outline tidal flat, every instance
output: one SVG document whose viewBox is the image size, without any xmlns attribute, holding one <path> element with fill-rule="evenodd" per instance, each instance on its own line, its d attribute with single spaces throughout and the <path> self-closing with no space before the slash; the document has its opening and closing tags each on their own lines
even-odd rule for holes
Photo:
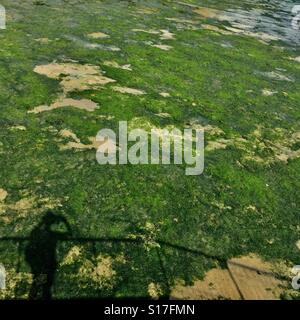
<svg viewBox="0 0 300 320">
<path fill-rule="evenodd" d="M 300 299 L 299 290 L 292 289 L 292 267 L 300 264 L 300 32 L 291 26 L 293 1 L 186 0 L 182 1 L 160 0 L 119 1 L 115 0 L 0 0 L 6 11 L 6 29 L 0 29 L 0 262 L 6 269 L 6 290 L 0 290 L 0 299 L 138 298 L 213 299 Z M 119 121 L 127 121 L 131 128 L 180 128 L 203 129 L 205 133 L 205 166 L 203 174 L 196 176 L 185 176 L 185 165 L 101 165 L 97 164 L 94 138 L 103 127 L 118 131 Z"/>
</svg>

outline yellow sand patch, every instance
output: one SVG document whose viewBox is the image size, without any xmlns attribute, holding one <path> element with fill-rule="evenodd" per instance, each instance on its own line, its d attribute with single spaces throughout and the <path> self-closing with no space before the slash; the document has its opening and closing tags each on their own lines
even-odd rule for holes
<svg viewBox="0 0 300 320">
<path fill-rule="evenodd" d="M 71 149 L 84 150 L 90 150 L 94 149 L 98 150 L 100 146 L 104 149 L 109 153 L 116 153 L 116 152 L 118 148 L 113 141 L 109 139 L 104 141 L 97 141 L 97 137 L 89 137 L 90 144 L 83 144 L 77 136 L 77 135 L 70 130 L 65 129 L 59 132 L 61 137 L 68 138 L 72 139 L 74 141 L 70 141 L 66 144 L 60 146 L 60 150 L 67 150 Z"/>
<path fill-rule="evenodd" d="M 281 38 L 275 36 L 262 32 L 257 32 L 257 33 L 242 29 L 238 28 L 231 27 L 225 26 L 226 30 L 230 31 L 233 34 L 237 34 L 244 35 L 259 39 L 260 40 L 265 44 L 268 44 L 269 41 L 277 41 L 281 39 Z"/>
<path fill-rule="evenodd" d="M 81 256 L 82 252 L 82 247 L 78 246 L 73 246 L 69 251 L 60 264 L 61 266 L 70 265 L 72 264 Z"/>
<path fill-rule="evenodd" d="M 66 129 L 62 129 L 64 130 L 61 130 L 59 134 L 63 137 L 66 138 L 70 138 L 74 140 L 75 142 L 80 143 L 80 139 L 76 136 L 76 134 L 72 132 L 73 131 Z"/>
<path fill-rule="evenodd" d="M 159 114 L 154 114 L 157 116 L 163 118 L 171 118 L 171 115 L 168 113 L 157 113 Z"/>
<path fill-rule="evenodd" d="M 3 202 L 6 198 L 8 194 L 7 191 L 1 188 L 0 189 L 0 202 Z"/>
<path fill-rule="evenodd" d="M 113 261 L 111 257 L 104 257 L 100 255 L 100 256 L 97 257 L 97 265 L 95 270 L 95 274 L 96 276 L 100 276 L 106 278 L 110 278 L 116 274 L 116 273 L 112 268 L 112 263 Z"/>
<path fill-rule="evenodd" d="M 52 79 L 60 80 L 60 84 L 63 89 L 63 94 L 54 103 L 49 106 L 42 105 L 35 108 L 28 113 L 36 113 L 55 109 L 70 106 L 81 109 L 92 111 L 98 108 L 98 105 L 92 101 L 87 99 L 78 100 L 67 98 L 67 94 L 74 91 L 82 91 L 92 89 L 97 89 L 107 84 L 116 81 L 102 75 L 102 71 L 98 66 L 90 65 L 82 65 L 75 63 L 50 63 L 52 64 L 36 66 L 34 72 L 48 77 Z"/>
<path fill-rule="evenodd" d="M 34 197 L 30 198 L 25 198 L 20 200 L 14 204 L 8 205 L 10 209 L 17 211 L 26 211 L 34 207 L 34 205 L 36 202 L 36 198 Z"/>
<path fill-rule="evenodd" d="M 163 29 L 159 31 L 162 33 L 160 37 L 160 39 L 167 40 L 171 40 L 175 38 L 175 34 L 170 32 L 168 31 L 170 30 L 167 30 Z"/>
<path fill-rule="evenodd" d="M 174 299 L 226 299 L 237 300 L 241 299 L 252 300 L 266 300 L 278 299 L 280 295 L 285 289 L 285 283 L 277 279 L 273 270 L 279 270 L 279 265 L 272 266 L 271 264 L 267 263 L 257 256 L 252 254 L 244 257 L 231 259 L 227 263 L 229 269 L 220 269 L 216 268 L 211 270 L 206 274 L 204 279 L 195 281 L 194 285 L 190 286 L 185 286 L 183 281 L 178 281 L 177 285 L 172 289 L 171 296 Z"/>
<path fill-rule="evenodd" d="M 231 259 L 228 263 L 228 267 L 241 293 L 243 298 L 247 300 L 270 300 L 279 299 L 285 285 L 284 283 L 276 278 L 273 272 L 274 266 L 264 261 L 259 257 L 255 255 L 251 254 L 244 257 Z"/>
<path fill-rule="evenodd" d="M 80 91 L 97 88 L 97 87 L 102 86 L 115 81 L 115 80 L 103 76 L 100 67 L 92 65 L 84 65 L 72 63 L 52 63 L 47 65 L 42 65 L 35 67 L 34 72 L 39 74 L 44 75 L 50 78 L 60 80 L 61 76 L 62 78 L 60 83 L 63 88 L 64 94 L 74 91 Z"/>
<path fill-rule="evenodd" d="M 216 32 L 225 35 L 233 35 L 235 34 L 248 36 L 256 38 L 266 45 L 270 41 L 275 41 L 280 40 L 280 38 L 270 35 L 266 33 L 260 32 L 257 33 L 242 29 L 225 26 L 224 27 L 226 30 L 220 28 L 216 26 L 208 24 L 203 24 L 200 26 L 204 29 Z"/>
<path fill-rule="evenodd" d="M 32 274 L 23 272 L 17 272 L 16 269 L 6 269 L 6 289 L 4 290 L 0 290 L 0 300 L 5 299 L 28 299 L 29 289 L 32 283 Z M 28 289 L 23 292 L 22 288 L 24 288 Z"/>
<path fill-rule="evenodd" d="M 202 24 L 201 26 L 203 29 L 212 31 L 225 35 L 231 35 L 232 33 L 230 32 L 213 25 L 206 24 Z"/>
<path fill-rule="evenodd" d="M 33 39 L 36 41 L 42 44 L 47 44 L 53 41 L 47 38 L 39 38 L 37 39 Z"/>
<path fill-rule="evenodd" d="M 111 88 L 113 89 L 113 90 L 120 93 L 126 93 L 134 95 L 143 95 L 147 93 L 141 90 L 132 88 L 124 87 L 115 86 Z"/>
<path fill-rule="evenodd" d="M 226 149 L 228 144 L 231 141 L 229 140 L 224 139 L 220 139 L 216 141 L 208 141 L 208 144 L 206 148 L 204 148 L 208 151 L 211 151 L 219 149 Z"/>
<path fill-rule="evenodd" d="M 85 110 L 91 112 L 99 108 L 99 105 L 91 100 L 87 99 L 85 99 L 77 100 L 69 98 L 61 98 L 49 106 L 45 105 L 43 105 L 36 107 L 32 110 L 28 111 L 28 113 L 39 113 L 53 110 L 65 107 L 73 107 L 78 109 Z"/>
<path fill-rule="evenodd" d="M 300 240 L 298 240 L 296 244 L 297 247 L 300 251 Z"/>
<path fill-rule="evenodd" d="M 186 125 L 187 128 L 191 128 L 195 130 L 204 130 L 205 133 L 210 135 L 215 136 L 223 135 L 224 133 L 224 131 L 218 127 L 211 125 L 203 125 L 198 122 L 200 121 L 194 120 L 190 120 Z"/>
<path fill-rule="evenodd" d="M 170 94 L 166 92 L 162 92 L 160 93 L 159 94 L 159 95 L 165 98 L 170 97 Z"/>
<path fill-rule="evenodd" d="M 5 190 L 1 192 L 4 189 L 0 189 L 0 197 L 2 194 L 2 199 L 0 199 L 0 219 L 6 223 L 10 223 L 15 218 L 25 217 L 28 213 L 32 213 L 37 214 L 41 213 L 47 209 L 53 209 L 61 205 L 60 201 L 58 200 L 47 198 L 39 198 L 35 196 L 27 196 L 21 199 L 14 203 L 7 203 L 6 199 L 8 194 Z M 14 211 L 18 213 L 17 215 L 13 215 L 9 214 L 9 211 Z"/>
<path fill-rule="evenodd" d="M 263 132 L 264 128 L 259 127 L 244 138 L 238 136 L 228 139 L 220 138 L 216 140 L 211 140 L 207 137 L 208 144 L 206 147 L 206 151 L 212 151 L 218 149 L 224 149 L 228 146 L 234 146 L 244 152 L 243 159 L 249 161 L 254 161 L 258 163 L 269 164 L 277 161 L 281 161 L 286 163 L 290 160 L 295 159 L 300 157 L 300 148 L 294 150 L 293 146 L 300 142 L 300 131 L 292 132 L 279 128 L 275 128 L 274 132 L 279 136 L 272 141 L 263 138 Z M 203 129 L 207 136 L 224 135 L 224 132 L 219 128 L 211 126 L 202 126 L 196 122 L 188 125 L 194 129 Z M 264 150 L 264 148 L 267 152 L 263 158 L 255 153 L 259 150 Z"/>
<path fill-rule="evenodd" d="M 179 23 L 186 24 L 197 24 L 198 22 L 199 21 L 195 21 L 186 19 L 172 18 L 165 18 L 166 20 Z"/>
<path fill-rule="evenodd" d="M 275 91 L 272 91 L 268 89 L 263 89 L 262 91 L 262 95 L 265 96 L 271 96 L 279 92 Z"/>
<path fill-rule="evenodd" d="M 177 285 L 173 289 L 171 292 L 171 299 L 194 300 L 203 300 L 207 299 L 209 300 L 222 299 L 237 300 L 241 299 L 240 295 L 237 288 L 233 282 L 228 270 L 216 269 L 211 269 L 205 276 L 204 280 L 199 280 L 195 281 L 194 285 L 190 286 L 185 286 L 183 281 L 178 281 Z"/>
<path fill-rule="evenodd" d="M 300 62 L 300 56 L 299 56 L 293 59 L 297 62 Z"/>
<path fill-rule="evenodd" d="M 15 203 L 9 204 L 4 204 L 3 202 L 5 199 L 7 195 L 7 193 L 5 197 L 2 202 L 1 204 L 0 202 L 0 214 L 2 214 L 6 212 L 8 210 L 17 211 L 21 214 L 18 216 L 22 216 L 23 214 L 24 213 L 30 210 L 35 207 L 36 202 L 36 198 L 34 197 L 23 198 Z"/>
<path fill-rule="evenodd" d="M 149 132 L 151 132 L 151 129 L 157 127 L 146 117 L 133 117 L 128 123 L 128 128 L 129 130 L 138 129 L 138 128 L 143 129 Z"/>
<path fill-rule="evenodd" d="M 98 39 L 109 38 L 110 36 L 102 32 L 93 32 L 95 33 L 91 33 L 87 35 L 89 38 L 94 39 Z"/>
<path fill-rule="evenodd" d="M 25 126 L 17 125 L 18 126 L 14 126 L 10 127 L 10 130 L 15 130 L 26 131 L 27 130 Z"/>
<path fill-rule="evenodd" d="M 96 259 L 96 261 L 91 261 L 86 259 L 80 268 L 78 274 L 81 278 L 91 280 L 96 284 L 102 287 L 112 288 L 114 285 L 114 278 L 117 272 L 112 268 L 113 260 L 111 257 L 108 257 L 100 255 Z"/>
<path fill-rule="evenodd" d="M 130 64 L 120 65 L 116 62 L 114 61 L 104 61 L 103 65 L 119 69 L 130 71 L 132 71 L 131 65 Z"/>
<path fill-rule="evenodd" d="M 156 45 L 150 45 L 153 47 L 166 51 L 168 51 L 173 48 L 172 46 L 159 44 L 154 44 Z"/>
<path fill-rule="evenodd" d="M 198 7 L 193 9 L 193 12 L 199 15 L 204 18 L 207 18 L 221 20 L 227 20 L 225 16 L 223 15 L 221 11 L 214 9 L 206 7 Z"/>
<path fill-rule="evenodd" d="M 143 29 L 132 29 L 133 32 L 139 32 L 151 34 L 159 34 L 160 32 L 156 30 L 151 29 L 147 30 Z"/>
<path fill-rule="evenodd" d="M 151 283 L 148 286 L 148 293 L 151 298 L 155 300 L 159 299 L 159 297 L 163 294 L 162 291 L 162 290 L 159 284 Z"/>
</svg>

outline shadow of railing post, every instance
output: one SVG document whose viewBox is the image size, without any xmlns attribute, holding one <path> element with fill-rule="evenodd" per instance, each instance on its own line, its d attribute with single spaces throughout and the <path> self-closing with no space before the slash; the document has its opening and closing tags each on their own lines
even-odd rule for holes
<svg viewBox="0 0 300 320">
<path fill-rule="evenodd" d="M 166 288 L 169 295 L 171 288 L 171 284 L 162 258 L 163 252 L 163 247 L 168 247 L 177 250 L 204 257 L 208 259 L 216 260 L 223 265 L 228 261 L 222 257 L 209 254 L 203 251 L 189 248 L 162 240 L 155 241 L 161 246 L 155 250 L 156 251 L 161 270 L 166 284 Z M 108 237 L 97 238 L 95 237 L 70 237 L 63 239 L 58 240 L 58 242 L 71 242 L 75 243 L 77 242 L 81 244 L 86 243 L 91 243 L 93 256 L 96 257 L 97 253 L 97 243 L 129 243 L 137 245 L 143 245 L 145 240 L 141 239 L 120 238 Z M 12 242 L 17 244 L 18 258 L 16 269 L 19 273 L 21 269 L 21 257 L 25 247 L 25 243 L 31 241 L 31 237 L 0 237 L 0 242 Z"/>
</svg>

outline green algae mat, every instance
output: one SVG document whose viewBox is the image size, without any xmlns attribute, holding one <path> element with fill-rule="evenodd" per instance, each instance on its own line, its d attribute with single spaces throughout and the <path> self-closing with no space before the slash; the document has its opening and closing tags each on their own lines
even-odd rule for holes
<svg viewBox="0 0 300 320">
<path fill-rule="evenodd" d="M 181 1 L 53 0 L 1 0 L 0 4 L 5 10 L 6 28 L 0 29 L 0 269 L 2 280 L 1 299 L 145 297 L 149 298 L 240 299 L 296 299 L 300 296 L 295 279 L 299 270 L 293 267 L 300 264 L 300 32 L 293 1 L 212 1 L 189 0 Z M 150 132 L 151 128 L 202 129 L 205 134 L 205 161 L 203 174 L 191 176 L 185 174 L 186 165 L 117 165 L 99 165 L 96 158 L 97 132 L 105 127 L 118 132 L 119 121 L 127 121 L 129 128 L 140 128 Z M 259 270 L 263 270 L 263 279 L 258 279 Z"/>
</svg>

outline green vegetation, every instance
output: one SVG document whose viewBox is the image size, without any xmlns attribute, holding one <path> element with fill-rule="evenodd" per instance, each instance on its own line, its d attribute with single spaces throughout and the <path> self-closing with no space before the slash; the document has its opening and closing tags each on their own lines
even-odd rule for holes
<svg viewBox="0 0 300 320">
<path fill-rule="evenodd" d="M 217 266 L 224 267 L 228 258 L 255 253 L 271 263 L 281 262 L 290 267 L 300 263 L 299 239 L 300 167 L 299 143 L 300 139 L 300 63 L 292 59 L 300 55 L 299 48 L 280 40 L 265 42 L 247 35 L 208 30 L 201 24 L 211 24 L 223 30 L 230 23 L 202 17 L 187 6 L 171 1 L 28 1 L 3 0 L 8 13 L 7 30 L 0 30 L 0 188 L 8 194 L 0 203 L 0 237 L 28 237 L 48 209 L 64 216 L 70 225 L 73 240 L 59 241 L 57 247 L 58 268 L 52 290 L 53 298 L 88 297 L 149 297 L 149 284 L 154 283 L 160 287 L 160 295 L 167 296 L 179 278 L 190 284 L 197 279 L 202 279 L 207 271 Z M 185 176 L 185 166 L 101 166 L 96 163 L 95 150 L 60 149 L 71 139 L 60 135 L 61 130 L 70 130 L 85 144 L 103 128 L 117 129 L 121 120 L 135 121 L 163 128 L 171 125 L 181 128 L 191 125 L 206 127 L 205 172 L 200 176 Z M 34 72 L 36 66 L 55 62 L 99 66 L 106 76 L 117 81 L 98 88 L 68 92 L 68 97 L 92 100 L 101 107 L 92 112 L 69 107 L 38 113 L 27 113 L 36 106 L 53 104 L 62 93 L 61 78 L 56 79 Z M 25 256 L 26 241 L 0 241 L 0 260 L 13 280 L 1 298 L 26 298 L 30 289 L 30 269 Z M 174 34 L 174 39 L 160 39 L 161 34 L 136 31 L 132 29 L 167 30 Z M 146 91 L 144 95 L 124 94 L 113 90 L 114 85 Z M 130 64 L 132 71 L 114 67 L 106 61 L 115 61 L 121 66 Z M 87 35 L 101 31 L 110 37 L 93 39 Z M 85 241 L 92 238 L 116 238 L 124 241 Z M 155 44 L 172 46 L 168 51 L 157 48 Z M 287 77 L 292 81 L 278 79 L 278 74 Z M 162 97 L 161 92 L 169 93 L 170 97 Z M 193 21 L 179 22 L 172 18 Z M 111 51 L 112 45 L 121 51 Z M 273 94 L 263 94 L 264 88 Z M 91 49 L 91 43 L 100 45 Z M 169 117 L 159 117 L 164 112 Z"/>
</svg>

